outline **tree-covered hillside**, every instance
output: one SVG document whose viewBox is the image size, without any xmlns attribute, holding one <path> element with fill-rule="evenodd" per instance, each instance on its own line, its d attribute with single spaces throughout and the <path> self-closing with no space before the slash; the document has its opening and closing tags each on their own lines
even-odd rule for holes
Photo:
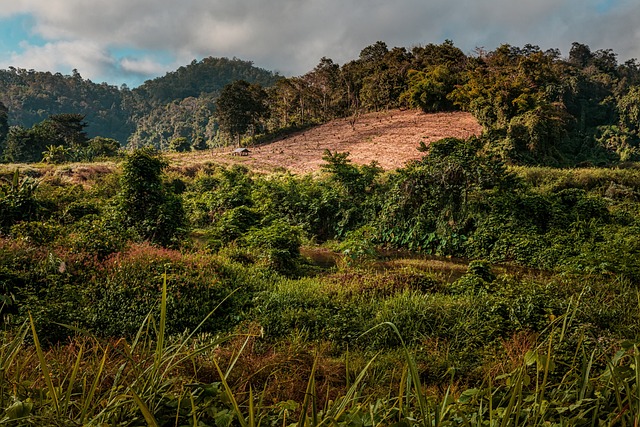
<svg viewBox="0 0 640 427">
<path fill-rule="evenodd" d="M 0 102 L 6 106 L 10 125 L 15 126 L 30 127 L 56 114 L 82 114 L 87 124 L 87 133 L 91 136 L 103 136 L 113 138 L 124 144 L 135 128 L 133 111 L 138 103 L 132 99 L 134 95 L 125 88 L 119 88 L 105 83 L 97 84 L 83 78 L 76 72 L 71 76 L 66 76 L 59 73 L 41 72 L 30 70 L 11 68 L 7 70 L 0 70 Z"/>
<path fill-rule="evenodd" d="M 267 87 L 274 84 L 281 78 L 275 73 L 253 66 L 252 62 L 233 58 L 234 59 L 209 57 L 198 61 L 194 60 L 190 65 L 179 67 L 176 71 L 167 73 L 162 77 L 147 81 L 139 87 L 132 91 L 140 97 L 155 105 L 161 105 L 191 97 L 197 97 L 208 94 L 217 93 L 225 86 L 237 80 L 244 80 Z"/>
<path fill-rule="evenodd" d="M 131 90 L 124 85 L 120 88 L 105 83 L 97 84 L 83 77 L 75 71 L 72 76 L 14 68 L 0 71 L 0 103 L 7 108 L 9 125 L 29 128 L 56 114 L 83 114 L 86 124 L 86 131 L 89 137 L 101 136 L 115 139 L 125 146 L 133 135 L 134 143 L 142 145 L 150 143 L 164 148 L 170 139 L 181 136 L 190 138 L 201 133 L 207 134 L 206 128 L 209 120 L 213 115 L 212 102 L 207 100 L 215 97 L 225 85 L 241 79 L 265 86 L 273 85 L 279 78 L 276 74 L 253 66 L 251 62 L 234 59 L 210 57 L 190 64 L 166 75 L 146 82 L 138 88 Z M 204 120 L 197 120 L 192 124 L 175 125 L 177 121 L 183 122 L 184 114 L 175 112 L 184 110 L 180 105 L 188 105 L 198 104 Z M 186 107 L 190 117 L 193 111 Z M 180 129 L 190 127 L 188 132 Z"/>
<path fill-rule="evenodd" d="M 98 135 L 115 139 L 132 147 L 152 145 L 160 149 L 197 149 L 234 143 L 251 144 L 259 137 L 263 138 L 345 117 L 355 126 L 362 113 L 399 108 L 414 108 L 429 112 L 460 110 L 471 112 L 484 127 L 484 149 L 508 163 L 565 166 L 585 164 L 603 165 L 640 159 L 640 64 L 634 59 L 620 64 L 615 53 L 609 49 L 593 51 L 586 45 L 574 43 L 566 58 L 556 49 L 544 51 L 533 45 L 518 47 L 505 44 L 492 51 L 479 50 L 471 55 L 465 54 L 450 41 L 411 48 L 391 47 L 380 41 L 362 49 L 358 58 L 341 65 L 328 58 L 322 58 L 314 69 L 301 76 L 285 78 L 238 59 L 206 58 L 150 81 L 133 90 L 93 83 L 80 77 L 13 69 L 0 73 L 0 100 L 8 109 L 9 124 L 30 127 L 56 114 L 84 114 L 89 138 Z M 260 114 L 237 114 L 248 105 L 260 105 Z M 244 99 L 242 106 L 218 100 L 220 93 L 226 93 L 229 99 Z M 250 86 L 253 99 L 238 92 Z M 231 127 L 224 117 L 235 117 Z M 37 141 L 42 146 L 50 146 L 49 141 Z"/>
</svg>

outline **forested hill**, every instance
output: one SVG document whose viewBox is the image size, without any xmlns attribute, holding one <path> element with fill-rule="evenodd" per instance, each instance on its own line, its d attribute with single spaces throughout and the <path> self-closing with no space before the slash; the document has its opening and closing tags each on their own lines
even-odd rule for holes
<svg viewBox="0 0 640 427">
<path fill-rule="evenodd" d="M 86 130 L 89 137 L 100 136 L 116 139 L 124 145 L 142 122 L 157 109 L 173 102 L 179 103 L 188 98 L 210 95 L 214 96 L 227 84 L 240 79 L 266 86 L 272 85 L 279 77 L 273 73 L 253 66 L 251 62 L 237 59 L 217 58 L 209 57 L 192 63 L 166 75 L 146 82 L 138 88 L 131 90 L 125 86 L 119 87 L 103 83 L 98 84 L 84 78 L 76 71 L 71 75 L 13 68 L 0 71 L 0 101 L 8 110 L 9 125 L 29 128 L 53 115 L 62 114 L 83 114 L 87 125 Z"/>
<path fill-rule="evenodd" d="M 593 51 L 586 45 L 574 42 L 566 57 L 558 49 L 541 50 L 539 46 L 526 45 L 522 48 L 505 44 L 490 52 L 480 50 L 473 55 L 466 55 L 450 41 L 437 45 L 391 48 L 379 41 L 362 49 L 358 58 L 341 65 L 322 57 L 317 66 L 302 76 L 284 78 L 239 59 L 207 58 L 187 65 L 132 90 L 89 82 L 76 73 L 72 76 L 11 69 L 0 74 L 0 133 L 0 159 L 9 162 L 22 162 L 44 157 L 43 150 L 54 145 L 74 154 L 61 159 L 76 160 L 92 157 L 78 152 L 86 146 L 74 142 L 85 138 L 67 138 L 64 132 L 51 131 L 71 124 L 82 127 L 73 116 L 53 117 L 53 122 L 25 132 L 8 129 L 2 118 L 5 105 L 11 125 L 30 126 L 55 114 L 74 114 L 84 116 L 87 135 L 114 138 L 130 147 L 149 145 L 166 150 L 185 151 L 229 144 L 252 144 L 340 118 L 349 118 L 352 128 L 362 115 L 369 112 L 413 108 L 429 113 L 460 110 L 471 113 L 483 128 L 483 151 L 511 163 L 562 166 L 601 165 L 640 160 L 640 63 L 634 59 L 619 63 L 616 53 L 609 49 Z M 110 151 L 96 148 L 99 153 Z"/>
<path fill-rule="evenodd" d="M 165 76 L 146 81 L 143 85 L 133 90 L 134 93 L 155 104 L 166 104 L 176 100 L 180 100 L 190 97 L 198 97 L 204 94 L 210 94 L 219 92 L 226 85 L 236 80 L 244 80 L 252 83 L 256 83 L 264 87 L 272 86 L 280 77 L 275 73 L 253 66 L 251 62 L 235 59 L 209 57 L 199 61 L 194 60 L 190 65 L 180 67 L 176 71 L 167 73 Z"/>
<path fill-rule="evenodd" d="M 72 76 L 21 69 L 11 68 L 7 70 L 0 70 L 0 102 L 4 104 L 8 111 L 9 125 L 28 128 L 54 115 L 71 113 L 84 115 L 87 126 L 87 133 L 91 136 L 99 135 L 116 139 L 124 143 L 136 127 L 132 119 L 137 102 L 129 102 L 133 95 L 128 91 L 105 83 L 97 84 L 82 78 L 76 71 Z"/>
</svg>

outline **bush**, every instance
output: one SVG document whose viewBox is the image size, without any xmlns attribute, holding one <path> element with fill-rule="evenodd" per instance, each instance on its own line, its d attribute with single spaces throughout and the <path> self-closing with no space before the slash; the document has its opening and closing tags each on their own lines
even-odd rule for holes
<svg viewBox="0 0 640 427">
<path fill-rule="evenodd" d="M 489 262 L 477 260 L 470 263 L 466 274 L 452 284 L 451 287 L 452 292 L 456 294 L 465 294 L 476 295 L 492 293 L 494 292 L 492 285 L 496 277 L 491 270 Z"/>
<path fill-rule="evenodd" d="M 104 264 L 101 280 L 96 282 L 86 291 L 92 320 L 92 329 L 106 336 L 134 336 L 146 315 L 159 304 L 165 272 L 168 286 L 167 331 L 171 334 L 194 329 L 216 306 L 221 305 L 202 327 L 201 332 L 216 333 L 229 330 L 243 319 L 251 304 L 257 284 L 247 279 L 252 275 L 257 276 L 255 271 L 245 266 L 245 271 L 239 272 L 232 266 L 215 257 L 195 255 L 183 255 L 173 250 L 156 248 L 146 245 L 134 245 L 126 252 L 117 254 Z M 261 282 L 258 276 L 254 281 Z"/>
<path fill-rule="evenodd" d="M 28 177 L 20 177 L 18 169 L 16 169 L 11 180 L 5 180 L 5 182 L 0 182 L 0 232 L 5 231 L 14 224 L 19 221 L 28 220 L 33 219 L 37 214 L 40 206 L 35 197 L 35 193 L 39 183 Z"/>
<path fill-rule="evenodd" d="M 162 172 L 167 165 L 153 149 L 145 148 L 136 150 L 128 155 L 123 165 L 123 173 L 121 179 L 121 191 L 119 195 L 118 209 L 124 224 L 135 231 L 140 237 L 165 246 L 175 244 L 176 240 L 183 234 L 185 225 L 185 215 L 181 199 L 166 188 L 162 181 Z"/>
<path fill-rule="evenodd" d="M 27 221 L 18 223 L 12 226 L 10 230 L 10 235 L 15 238 L 24 240 L 35 245 L 46 245 L 52 243 L 61 233 L 63 229 L 59 225 L 45 222 L 35 221 Z"/>
<path fill-rule="evenodd" d="M 282 221 L 276 221 L 263 228 L 254 228 L 244 236 L 244 240 L 250 248 L 258 250 L 258 256 L 267 263 L 268 266 L 279 272 L 287 274 L 295 274 L 298 270 L 301 259 L 300 253 L 301 235 L 301 231 L 299 227 L 292 226 Z"/>
</svg>

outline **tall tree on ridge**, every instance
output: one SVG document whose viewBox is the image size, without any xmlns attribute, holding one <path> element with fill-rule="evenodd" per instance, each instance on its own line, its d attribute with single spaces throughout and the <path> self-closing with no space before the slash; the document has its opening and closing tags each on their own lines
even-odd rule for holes
<svg viewBox="0 0 640 427">
<path fill-rule="evenodd" d="M 224 87 L 216 103 L 218 121 L 221 130 L 229 135 L 239 145 L 240 141 L 240 137 L 250 131 L 254 135 L 257 127 L 262 119 L 266 118 L 269 112 L 267 102 L 267 95 L 260 85 L 253 85 L 243 80 L 239 80 Z"/>
</svg>

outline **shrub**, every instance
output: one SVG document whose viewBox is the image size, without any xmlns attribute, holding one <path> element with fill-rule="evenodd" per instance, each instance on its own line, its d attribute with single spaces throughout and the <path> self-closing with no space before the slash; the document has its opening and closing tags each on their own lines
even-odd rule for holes
<svg viewBox="0 0 640 427">
<path fill-rule="evenodd" d="M 258 256 L 266 262 L 268 266 L 279 272 L 289 274 L 293 274 L 297 272 L 301 258 L 300 253 L 301 235 L 301 231 L 299 227 L 292 226 L 282 221 L 276 221 L 263 228 L 254 228 L 244 236 L 244 240 L 250 248 L 258 249 Z"/>
<path fill-rule="evenodd" d="M 62 233 L 62 227 L 56 224 L 38 221 L 25 221 L 13 225 L 10 230 L 10 235 L 15 238 L 24 240 L 35 245 L 46 245 L 51 243 Z"/>
<path fill-rule="evenodd" d="M 140 237 L 165 246 L 175 244 L 175 240 L 184 232 L 185 220 L 185 215 L 181 199 L 166 188 L 162 181 L 162 171 L 168 165 L 154 150 L 147 148 L 142 148 L 134 151 L 128 155 L 123 165 L 123 174 L 121 178 L 121 189 L 118 208 L 124 224 L 135 231 Z"/>
<path fill-rule="evenodd" d="M 28 177 L 20 177 L 19 169 L 16 169 L 11 180 L 4 180 L 7 182 L 0 182 L 0 231 L 6 231 L 10 226 L 19 221 L 24 220 L 29 220 L 35 217 L 39 209 L 39 205 L 35 197 L 35 193 L 39 183 Z"/>
<path fill-rule="evenodd" d="M 166 273 L 168 288 L 167 317 L 167 331 L 171 334 L 194 329 L 216 306 L 221 305 L 207 321 L 200 331 L 215 333 L 229 330 L 242 320 L 251 303 L 256 284 L 247 279 L 250 275 L 257 276 L 256 272 L 246 267 L 244 272 L 239 272 L 232 266 L 215 257 L 196 255 L 183 255 L 176 251 L 144 245 L 133 245 L 127 252 L 116 254 L 105 263 L 100 280 L 87 289 L 93 329 L 107 336 L 133 336 L 148 313 L 159 304 L 164 274 Z M 255 280 L 260 283 L 259 275 Z"/>
<path fill-rule="evenodd" d="M 470 263 L 466 274 L 452 284 L 450 289 L 457 294 L 468 294 L 475 295 L 493 293 L 492 284 L 496 278 L 492 271 L 489 262 L 478 260 Z"/>
</svg>

